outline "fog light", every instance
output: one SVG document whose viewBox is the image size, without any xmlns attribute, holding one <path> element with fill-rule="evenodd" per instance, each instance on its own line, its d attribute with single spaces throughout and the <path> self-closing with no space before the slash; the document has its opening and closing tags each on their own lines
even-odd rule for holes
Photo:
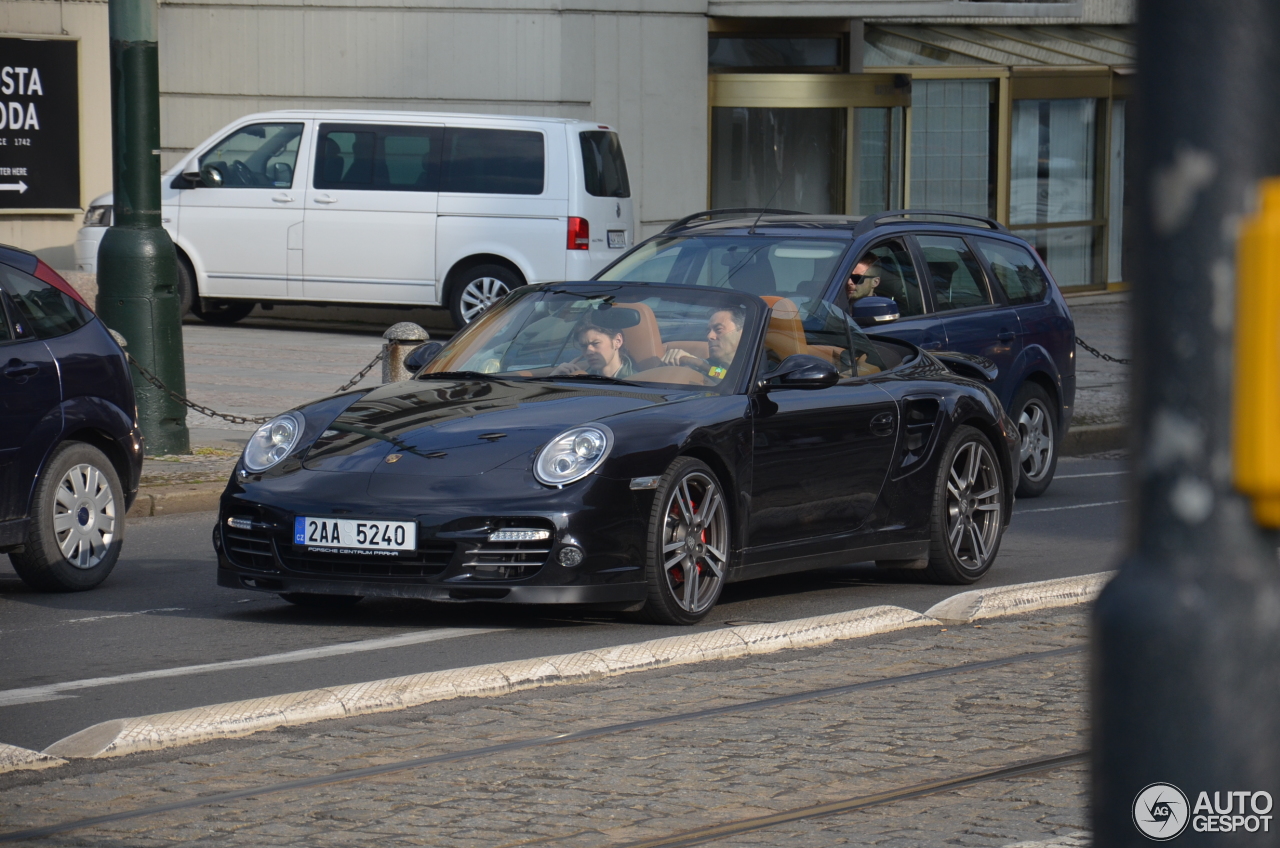
<svg viewBox="0 0 1280 848">
<path fill-rule="evenodd" d="M 232 516 L 227 518 L 227 525 L 232 528 L 243 530 L 253 530 L 253 521 L 249 518 Z"/>
<path fill-rule="evenodd" d="M 538 529 L 510 528 L 491 532 L 488 537 L 489 542 L 515 542 L 548 540 L 551 536 L 550 531 Z"/>
<path fill-rule="evenodd" d="M 558 554 L 558 560 L 561 565 L 565 567 L 574 567 L 578 565 L 582 562 L 584 555 L 582 550 L 575 546 L 569 545 L 562 548 Z"/>
</svg>

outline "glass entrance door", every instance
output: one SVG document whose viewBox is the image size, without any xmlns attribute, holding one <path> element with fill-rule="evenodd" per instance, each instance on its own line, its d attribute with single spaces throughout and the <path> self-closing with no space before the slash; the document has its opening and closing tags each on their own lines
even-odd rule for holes
<svg viewBox="0 0 1280 848">
<path fill-rule="evenodd" d="M 845 74 L 719 74 L 710 76 L 711 125 L 709 202 L 711 208 L 770 207 L 822 214 L 864 214 L 900 205 L 903 140 L 903 110 L 910 100 L 909 87 L 896 86 L 893 75 Z"/>
</svg>

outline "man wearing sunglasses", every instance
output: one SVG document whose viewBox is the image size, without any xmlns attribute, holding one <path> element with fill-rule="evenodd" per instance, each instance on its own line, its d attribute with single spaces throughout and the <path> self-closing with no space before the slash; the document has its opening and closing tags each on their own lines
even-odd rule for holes
<svg viewBox="0 0 1280 848">
<path fill-rule="evenodd" d="M 850 306 L 858 300 L 874 294 L 881 281 L 879 271 L 870 260 L 863 258 L 853 269 L 846 283 L 846 293 Z"/>
</svg>

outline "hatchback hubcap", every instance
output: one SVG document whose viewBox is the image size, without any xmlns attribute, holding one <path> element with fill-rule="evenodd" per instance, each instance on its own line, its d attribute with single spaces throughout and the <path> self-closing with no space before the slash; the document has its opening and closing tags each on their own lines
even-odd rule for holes
<svg viewBox="0 0 1280 848">
<path fill-rule="evenodd" d="M 469 323 L 479 316 L 492 305 L 502 299 L 510 290 L 507 284 L 498 279 L 490 277 L 482 277 L 472 281 L 466 285 L 461 296 L 461 310 L 464 321 Z"/>
<path fill-rule="evenodd" d="M 1052 423 L 1048 412 L 1039 402 L 1032 400 L 1025 405 L 1019 416 L 1018 425 L 1020 440 L 1020 464 L 1024 475 L 1033 482 L 1041 480 L 1049 471 L 1053 450 L 1053 436 Z"/>
<path fill-rule="evenodd" d="M 695 614 L 702 612 L 714 602 L 727 565 L 728 520 L 723 498 L 714 480 L 700 472 L 692 472 L 681 479 L 669 494 L 664 522 L 662 555 L 664 576 L 672 597 L 685 612 Z"/>
<path fill-rule="evenodd" d="M 999 474 L 990 452 L 980 442 L 972 441 L 963 445 L 956 454 L 948 474 L 947 487 L 948 537 L 953 553 L 962 566 L 971 570 L 983 569 L 991 559 L 999 533 L 1002 506 Z"/>
<path fill-rule="evenodd" d="M 80 464 L 69 469 L 59 484 L 55 495 L 53 525 L 56 542 L 62 554 L 73 566 L 83 569 L 93 568 L 103 560 L 115 536 L 116 504 L 108 480 L 97 468 L 87 464 Z"/>
</svg>

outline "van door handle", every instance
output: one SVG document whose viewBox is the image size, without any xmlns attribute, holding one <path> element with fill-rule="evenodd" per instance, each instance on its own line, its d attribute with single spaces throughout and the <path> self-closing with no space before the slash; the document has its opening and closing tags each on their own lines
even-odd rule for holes
<svg viewBox="0 0 1280 848">
<path fill-rule="evenodd" d="M 998 333 L 996 337 L 998 341 L 1004 342 L 1011 341 L 1015 338 L 1015 333 L 1011 331 L 1003 331 Z"/>
<path fill-rule="evenodd" d="M 338 198 L 328 195 L 322 195 L 314 198 L 314 202 L 324 204 L 331 204 L 337 202 Z"/>
<path fill-rule="evenodd" d="M 294 197 L 283 192 L 272 197 L 272 201 L 280 203 L 290 203 L 294 201 Z"/>
</svg>

